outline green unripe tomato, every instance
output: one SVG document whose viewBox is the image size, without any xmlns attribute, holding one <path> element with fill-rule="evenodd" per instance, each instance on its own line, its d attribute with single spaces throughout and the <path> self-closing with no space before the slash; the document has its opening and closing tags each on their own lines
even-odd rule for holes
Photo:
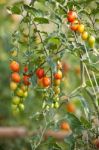
<svg viewBox="0 0 99 150">
<path fill-rule="evenodd" d="M 59 108 L 59 103 L 57 102 L 55 102 L 54 106 L 55 108 Z"/>
<path fill-rule="evenodd" d="M 20 111 L 24 111 L 25 107 L 24 108 L 24 104 L 20 103 L 19 106 Z"/>
<path fill-rule="evenodd" d="M 52 89 L 54 90 L 55 94 L 59 94 L 60 92 L 60 88 L 57 86 L 56 86 Z"/>
<path fill-rule="evenodd" d="M 16 94 L 17 96 L 22 97 L 24 94 L 23 90 L 19 89 L 17 89 Z"/>
<path fill-rule="evenodd" d="M 52 103 L 51 106 L 51 108 L 54 108 L 54 103 Z"/>
<path fill-rule="evenodd" d="M 20 98 L 18 96 L 14 96 L 12 100 L 13 104 L 18 105 L 20 102 Z"/>
<path fill-rule="evenodd" d="M 59 97 L 56 93 L 53 97 L 54 102 L 55 101 L 59 101 Z"/>
<path fill-rule="evenodd" d="M 92 47 L 93 47 L 95 43 L 95 37 L 94 36 L 90 36 L 88 41 L 91 48 Z"/>
</svg>

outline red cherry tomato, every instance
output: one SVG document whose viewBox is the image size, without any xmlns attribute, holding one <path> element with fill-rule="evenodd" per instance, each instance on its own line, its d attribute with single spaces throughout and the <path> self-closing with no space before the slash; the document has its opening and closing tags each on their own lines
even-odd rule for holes
<svg viewBox="0 0 99 150">
<path fill-rule="evenodd" d="M 28 72 L 28 66 L 25 66 L 24 68 L 24 72 Z"/>
<path fill-rule="evenodd" d="M 36 74 L 39 79 L 43 77 L 44 77 L 44 69 L 40 68 L 38 70 L 37 68 Z"/>
<path fill-rule="evenodd" d="M 72 11 L 69 11 L 67 15 L 67 18 L 69 22 L 73 22 L 77 17 L 77 16 L 76 12 Z"/>
<path fill-rule="evenodd" d="M 29 76 L 28 75 L 24 75 L 23 77 L 23 81 L 25 85 L 29 86 L 31 84 L 29 80 Z"/>
</svg>

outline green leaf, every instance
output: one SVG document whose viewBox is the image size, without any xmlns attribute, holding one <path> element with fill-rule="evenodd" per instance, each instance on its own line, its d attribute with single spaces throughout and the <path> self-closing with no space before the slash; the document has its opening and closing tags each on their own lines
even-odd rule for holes
<svg viewBox="0 0 99 150">
<path fill-rule="evenodd" d="M 40 24 L 48 24 L 49 22 L 50 21 L 46 18 L 40 17 L 36 17 L 35 16 L 34 21 Z"/>
<path fill-rule="evenodd" d="M 12 13 L 15 14 L 20 14 L 21 13 L 21 9 L 17 6 L 13 6 L 11 9 Z"/>
</svg>

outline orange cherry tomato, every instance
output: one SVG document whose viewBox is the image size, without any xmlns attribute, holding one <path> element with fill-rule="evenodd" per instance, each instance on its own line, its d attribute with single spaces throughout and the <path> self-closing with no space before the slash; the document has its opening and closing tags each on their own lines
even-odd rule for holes
<svg viewBox="0 0 99 150">
<path fill-rule="evenodd" d="M 10 69 L 14 72 L 19 72 L 19 63 L 15 61 L 12 61 L 10 64 Z"/>
<path fill-rule="evenodd" d="M 78 20 L 74 20 L 76 21 L 72 22 L 70 26 L 71 30 L 76 31 L 78 30 L 79 25 L 79 21 Z"/>
<path fill-rule="evenodd" d="M 61 129 L 66 131 L 70 131 L 70 126 L 68 122 L 62 122 L 60 125 L 60 127 Z"/>
<path fill-rule="evenodd" d="M 15 72 L 14 74 L 13 72 L 11 77 L 13 81 L 19 83 L 21 79 L 19 73 Z"/>
<path fill-rule="evenodd" d="M 73 113 L 74 113 L 76 109 L 74 104 L 72 103 L 68 103 L 66 106 L 67 111 Z"/>
<path fill-rule="evenodd" d="M 51 83 L 50 78 L 48 77 L 43 77 L 42 82 L 44 87 L 49 87 Z"/>
<path fill-rule="evenodd" d="M 62 72 L 59 70 L 58 72 L 54 74 L 54 78 L 57 79 L 62 79 Z"/>
</svg>

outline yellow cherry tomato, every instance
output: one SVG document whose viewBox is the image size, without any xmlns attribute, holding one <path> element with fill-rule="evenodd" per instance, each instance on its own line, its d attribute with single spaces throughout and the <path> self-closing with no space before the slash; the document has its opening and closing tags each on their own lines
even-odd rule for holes
<svg viewBox="0 0 99 150">
<path fill-rule="evenodd" d="M 78 32 L 80 33 L 84 32 L 85 26 L 82 24 L 81 23 L 78 27 Z"/>
<path fill-rule="evenodd" d="M 83 40 L 87 40 L 88 36 L 88 32 L 84 31 L 81 36 Z"/>
<path fill-rule="evenodd" d="M 12 81 L 10 84 L 10 89 L 14 91 L 15 90 L 17 89 L 17 83 L 16 83 Z"/>
</svg>

